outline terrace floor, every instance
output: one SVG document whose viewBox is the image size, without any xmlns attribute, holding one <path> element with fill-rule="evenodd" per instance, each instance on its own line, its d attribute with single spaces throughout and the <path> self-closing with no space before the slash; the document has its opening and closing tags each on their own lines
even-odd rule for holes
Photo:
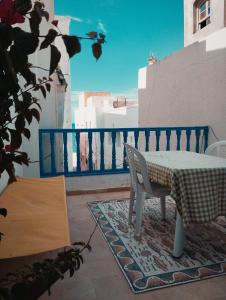
<svg viewBox="0 0 226 300">
<path fill-rule="evenodd" d="M 132 292 L 128 284 L 116 262 L 110 250 L 101 235 L 98 228 L 93 237 L 91 244 L 92 248 L 92 252 L 85 251 L 83 256 L 84 258 L 84 263 L 74 277 L 65 276 L 65 279 L 54 284 L 51 290 L 51 297 L 46 293 L 39 300 L 114 300 L 166 300 L 171 300 L 175 299 L 182 300 L 226 300 L 226 276 L 218 277 L 193 283 L 153 291 L 137 295 Z M 128 198 L 129 192 L 114 193 L 98 194 L 68 197 L 68 202 L 71 236 L 71 241 L 87 241 L 95 225 L 91 217 L 88 209 L 86 203 L 90 201 Z M 14 262 L 7 261 L 0 264 L 0 274 L 4 268 L 6 272 L 24 263 L 24 260 L 19 259 Z M 33 260 L 32 258 L 27 258 L 26 263 Z M 43 254 L 35 257 L 43 258 Z M 48 256 L 54 255 L 54 252 Z"/>
</svg>

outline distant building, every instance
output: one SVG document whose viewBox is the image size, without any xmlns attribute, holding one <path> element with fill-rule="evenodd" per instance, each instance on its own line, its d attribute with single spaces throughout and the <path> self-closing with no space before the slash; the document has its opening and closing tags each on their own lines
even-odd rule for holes
<svg viewBox="0 0 226 300">
<path fill-rule="evenodd" d="M 79 106 L 75 113 L 75 125 L 76 129 L 83 128 L 117 128 L 138 127 L 138 104 L 137 100 L 128 99 L 121 97 L 112 96 L 112 94 L 107 92 L 82 92 L 79 97 Z M 89 151 L 87 134 L 82 134 L 80 143 L 81 159 L 81 164 L 83 169 L 87 169 Z M 99 167 L 100 162 L 100 138 L 97 133 L 93 138 L 93 159 L 94 169 Z M 105 133 L 105 141 L 104 146 L 106 155 L 110 155 L 105 157 L 105 167 L 111 166 L 111 158 L 112 160 L 111 152 L 112 144 L 111 133 Z M 116 135 L 116 155 L 117 165 L 122 163 L 119 159 L 123 150 L 123 138 L 120 133 Z M 76 152 L 74 155 L 74 166 L 76 166 Z"/>
<path fill-rule="evenodd" d="M 139 70 L 138 96 L 139 102 L 139 127 L 168 126 L 182 126 L 207 125 L 211 126 L 219 139 L 226 139 L 225 123 L 226 109 L 226 86 L 225 82 L 226 74 L 226 0 L 184 0 L 184 43 L 185 47 L 181 50 L 156 63 L 145 67 Z M 214 135 L 210 132 L 210 143 L 215 141 Z"/>
</svg>

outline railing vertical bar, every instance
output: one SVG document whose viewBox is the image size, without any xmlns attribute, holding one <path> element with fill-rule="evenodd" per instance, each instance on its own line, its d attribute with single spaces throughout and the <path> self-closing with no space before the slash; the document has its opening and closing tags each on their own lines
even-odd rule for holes
<svg viewBox="0 0 226 300">
<path fill-rule="evenodd" d="M 67 146 L 68 142 L 67 135 L 67 131 L 63 131 L 63 137 L 64 153 L 64 172 L 66 176 L 68 173 L 68 151 Z"/>
<path fill-rule="evenodd" d="M 161 133 L 160 130 L 156 130 L 156 151 L 159 151 L 160 149 L 160 137 Z"/>
<path fill-rule="evenodd" d="M 170 149 L 170 145 L 171 131 L 170 129 L 167 129 L 166 132 L 167 145 L 166 146 L 166 151 L 169 151 Z"/>
<path fill-rule="evenodd" d="M 93 132 L 91 131 L 88 132 L 88 136 L 89 152 L 89 159 L 88 157 L 89 164 L 88 169 L 89 167 L 89 171 L 93 171 L 93 155 L 92 151 L 93 152 L 92 148 Z"/>
<path fill-rule="evenodd" d="M 78 174 L 81 173 L 81 160 L 80 155 L 81 157 L 80 148 L 80 131 L 76 131 L 76 141 L 77 157 L 77 172 Z"/>
<path fill-rule="evenodd" d="M 196 152 L 199 153 L 200 149 L 200 133 L 201 133 L 199 128 L 198 128 L 196 129 L 195 129 L 196 143 Z"/>
<path fill-rule="evenodd" d="M 56 166 L 55 151 L 55 134 L 52 130 L 50 133 L 50 137 L 51 153 L 51 171 L 53 176 L 56 175 Z"/>
<path fill-rule="evenodd" d="M 101 159 L 100 164 L 100 169 L 103 170 L 105 169 L 104 153 L 104 138 L 105 136 L 104 131 L 100 131 L 100 144 L 101 142 L 100 151 L 100 155 Z"/>
<path fill-rule="evenodd" d="M 181 131 L 182 130 L 178 129 L 176 131 L 177 140 L 177 144 L 176 149 L 179 150 L 181 149 Z"/>
<path fill-rule="evenodd" d="M 45 171 L 44 170 L 44 162 L 43 147 L 43 134 L 41 130 L 39 132 L 39 153 L 40 169 L 40 177 L 44 176 Z"/>
<path fill-rule="evenodd" d="M 116 168 L 116 131 L 113 131 L 112 134 L 112 170 L 115 170 Z"/>
<path fill-rule="evenodd" d="M 139 135 L 139 131 L 140 130 L 136 129 L 134 131 L 135 147 L 137 149 L 138 149 L 138 145 Z"/>
<path fill-rule="evenodd" d="M 145 133 L 145 151 L 149 151 L 149 147 L 150 135 L 150 130 L 147 130 L 146 128 Z"/>
<path fill-rule="evenodd" d="M 207 127 L 203 130 L 204 132 L 204 151 L 207 149 L 208 145 L 208 141 L 209 131 L 209 127 Z"/>
<path fill-rule="evenodd" d="M 126 149 L 124 145 L 123 156 L 123 168 L 126 169 L 127 169 L 127 163 L 125 157 L 126 159 Z M 124 143 L 127 143 L 128 137 L 128 132 L 127 130 L 123 130 L 123 137 Z"/>
<path fill-rule="evenodd" d="M 190 143 L 191 133 L 191 129 L 186 129 L 186 139 L 187 137 L 186 146 L 186 150 L 189 151 L 190 151 Z"/>
</svg>

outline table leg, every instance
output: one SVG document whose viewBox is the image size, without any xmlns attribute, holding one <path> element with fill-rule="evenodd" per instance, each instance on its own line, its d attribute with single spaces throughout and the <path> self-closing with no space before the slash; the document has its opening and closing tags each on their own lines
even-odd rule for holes
<svg viewBox="0 0 226 300">
<path fill-rule="evenodd" d="M 180 215 L 178 211 L 177 212 L 176 225 L 175 232 L 174 243 L 173 256 L 176 257 L 180 257 L 183 253 L 183 251 L 185 243 L 185 233 L 184 229 L 183 220 Z"/>
</svg>

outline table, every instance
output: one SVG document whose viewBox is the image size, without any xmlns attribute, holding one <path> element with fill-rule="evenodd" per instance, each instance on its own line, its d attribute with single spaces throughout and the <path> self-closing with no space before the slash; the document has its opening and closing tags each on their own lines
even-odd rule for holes
<svg viewBox="0 0 226 300">
<path fill-rule="evenodd" d="M 175 200 L 178 212 L 177 216 L 174 245 L 174 255 L 178 257 L 182 254 L 185 241 L 184 225 L 209 222 L 210 221 L 221 215 L 226 215 L 226 159 L 185 151 L 158 151 L 156 152 L 142 152 L 147 162 L 148 174 L 151 180 L 170 187 L 171 189 L 171 197 Z"/>
</svg>

